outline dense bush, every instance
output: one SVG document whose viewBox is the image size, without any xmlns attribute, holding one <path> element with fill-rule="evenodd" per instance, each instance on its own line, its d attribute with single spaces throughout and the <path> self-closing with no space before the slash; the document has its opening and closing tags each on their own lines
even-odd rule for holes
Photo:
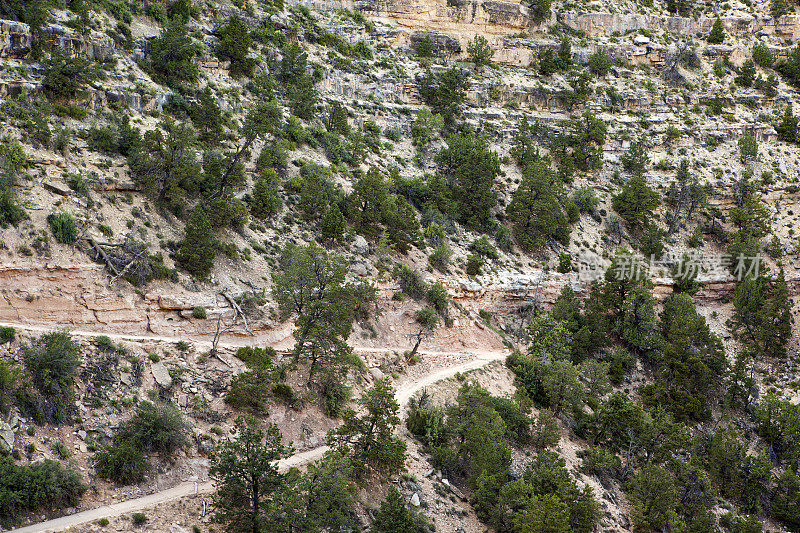
<svg viewBox="0 0 800 533">
<path fill-rule="evenodd" d="M 506 212 L 508 220 L 512 225 L 512 231 L 517 242 L 524 250 L 532 250 L 542 247 L 550 238 L 564 244 L 568 244 L 571 230 L 565 207 L 568 199 L 559 182 L 545 161 L 541 160 L 527 164 L 523 170 L 523 179 L 513 196 Z"/>
<path fill-rule="evenodd" d="M 73 244 L 77 239 L 77 226 L 74 216 L 68 213 L 63 212 L 48 215 L 47 219 L 52 233 L 57 242 L 64 244 Z"/>
<path fill-rule="evenodd" d="M 3 344 L 8 343 L 14 340 L 16 336 L 16 331 L 14 327 L 6 326 L 0 326 L 0 345 Z"/>
<path fill-rule="evenodd" d="M 606 50 L 602 49 L 596 52 L 589 57 L 588 69 L 597 76 L 601 77 L 605 77 L 611 69 L 612 63 L 612 59 Z"/>
<path fill-rule="evenodd" d="M 451 212 L 457 220 L 469 228 L 477 230 L 485 230 L 492 225 L 491 211 L 497 205 L 497 196 L 494 188 L 495 180 L 500 174 L 500 159 L 496 152 L 490 149 L 486 140 L 471 132 L 464 132 L 451 135 L 447 139 L 447 146 L 436 155 L 439 175 L 449 189 L 449 203 L 445 210 Z"/>
<path fill-rule="evenodd" d="M 230 62 L 230 74 L 235 77 L 242 76 L 251 76 L 255 63 L 254 59 L 248 57 L 249 50 L 252 42 L 246 23 L 237 15 L 233 15 L 228 20 L 225 26 L 219 31 L 220 41 L 215 51 L 217 57 Z"/>
<path fill-rule="evenodd" d="M 446 125 L 452 126 L 457 118 L 461 113 L 461 108 L 466 96 L 466 91 L 470 88 L 469 74 L 463 70 L 456 67 L 438 74 L 428 71 L 417 80 L 421 97 L 431 108 L 432 112 L 442 116 Z"/>
<path fill-rule="evenodd" d="M 0 187 L 0 227 L 4 228 L 9 225 L 15 225 L 29 217 L 23 208 L 18 205 L 14 191 L 10 188 Z"/>
<path fill-rule="evenodd" d="M 10 456 L 0 456 L 0 522 L 9 525 L 23 512 L 36 511 L 44 508 L 51 509 L 63 509 L 67 507 L 76 507 L 87 488 L 82 482 L 80 472 L 70 467 L 63 467 L 60 463 L 49 460 L 30 466 L 16 466 Z"/>
<path fill-rule="evenodd" d="M 44 77 L 42 81 L 42 87 L 49 96 L 56 99 L 66 99 L 74 97 L 77 91 L 98 78 L 98 72 L 90 61 L 82 56 L 70 57 L 60 48 L 54 47 L 50 57 L 43 63 L 44 71 Z"/>
<path fill-rule="evenodd" d="M 58 423 L 67 421 L 75 407 L 72 403 L 73 395 L 73 381 L 81 362 L 81 348 L 65 330 L 42 335 L 23 347 L 23 358 L 26 369 L 30 372 L 32 385 L 36 390 L 26 390 L 22 402 L 24 411 L 41 423 Z"/>
<path fill-rule="evenodd" d="M 123 440 L 119 440 L 110 444 L 98 452 L 95 457 L 95 467 L 98 475 L 104 478 L 122 484 L 138 483 L 144 479 L 144 475 L 149 469 L 149 464 L 143 450 L 134 443 Z"/>
<path fill-rule="evenodd" d="M 203 208 L 198 206 L 192 213 L 185 227 L 185 237 L 181 244 L 176 260 L 179 265 L 192 274 L 201 278 L 206 278 L 212 269 L 216 250 L 216 246 L 211 224 Z"/>
<path fill-rule="evenodd" d="M 154 75 L 157 80 L 173 87 L 196 82 L 199 76 L 199 69 L 195 60 L 200 51 L 199 47 L 188 34 L 186 26 L 181 17 L 174 17 L 162 31 L 160 35 L 153 40 L 147 66 Z"/>
<path fill-rule="evenodd" d="M 182 416 L 174 405 L 167 403 L 153 403 L 145 401 L 140 403 L 134 415 L 120 426 L 119 430 L 115 437 L 116 442 L 129 443 L 141 450 L 159 453 L 168 457 L 187 444 L 186 432 L 187 428 Z"/>
</svg>

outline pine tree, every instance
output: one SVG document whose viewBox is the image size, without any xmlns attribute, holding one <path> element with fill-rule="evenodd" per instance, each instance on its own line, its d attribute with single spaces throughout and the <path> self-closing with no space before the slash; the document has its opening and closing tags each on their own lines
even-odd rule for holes
<svg viewBox="0 0 800 533">
<path fill-rule="evenodd" d="M 237 15 L 233 15 L 228 19 L 227 23 L 222 29 L 220 33 L 220 41 L 215 51 L 217 56 L 221 59 L 230 61 L 230 73 L 232 77 L 245 76 L 251 76 L 255 64 L 255 60 L 247 57 L 252 41 L 246 23 Z"/>
<path fill-rule="evenodd" d="M 185 235 L 176 258 L 178 264 L 187 271 L 200 278 L 206 278 L 212 269 L 216 249 L 216 245 L 211 225 L 204 209 L 199 206 L 193 210 L 185 228 Z"/>
<path fill-rule="evenodd" d="M 775 281 L 769 282 L 765 276 L 755 277 L 748 275 L 737 284 L 733 298 L 734 313 L 730 321 L 730 328 L 739 339 L 756 354 L 763 358 L 784 358 L 786 354 L 786 345 L 791 335 L 791 301 L 788 296 L 788 289 L 782 268 Z"/>
<path fill-rule="evenodd" d="M 788 105 L 785 111 L 780 124 L 775 127 L 779 140 L 784 142 L 795 143 L 798 139 L 798 118 L 793 115 L 792 105 Z"/>
<path fill-rule="evenodd" d="M 409 202 L 401 196 L 396 194 L 391 194 L 384 205 L 382 216 L 386 229 L 386 234 L 395 249 L 402 254 L 407 254 L 413 245 L 419 245 L 421 238 L 416 212 Z"/>
<path fill-rule="evenodd" d="M 653 216 L 653 211 L 660 203 L 659 194 L 648 186 L 646 180 L 643 175 L 634 175 L 626 184 L 619 194 L 615 195 L 612 199 L 612 205 L 614 209 L 633 229 L 637 230 L 643 227 Z"/>
<path fill-rule="evenodd" d="M 771 0 L 770 9 L 770 15 L 776 19 L 788 14 L 790 11 L 790 7 L 786 0 Z"/>
<path fill-rule="evenodd" d="M 385 500 L 382 502 L 373 522 L 371 530 L 374 533 L 413 533 L 415 529 L 415 524 L 411 514 L 400 493 L 393 485 L 389 491 Z"/>
<path fill-rule="evenodd" d="M 725 39 L 724 27 L 723 26 L 720 18 L 717 18 L 707 38 L 707 42 L 710 44 L 722 44 Z"/>
<path fill-rule="evenodd" d="M 331 105 L 328 123 L 328 127 L 329 131 L 334 131 L 346 136 L 350 134 L 351 128 L 348 121 L 347 112 L 340 102 L 334 101 Z"/>
<path fill-rule="evenodd" d="M 525 250 L 531 250 L 542 247 L 550 237 L 563 244 L 568 244 L 571 229 L 562 202 L 565 195 L 545 161 L 539 160 L 526 165 L 523 174 L 523 179 L 515 192 L 506 212 L 507 218 L 511 222 L 514 236 L 518 244 Z"/>
<path fill-rule="evenodd" d="M 266 168 L 254 185 L 250 206 L 250 211 L 252 216 L 258 219 L 265 220 L 274 216 L 280 209 L 282 203 L 278 193 L 278 187 L 279 179 L 276 171 L 271 168 Z"/>
<path fill-rule="evenodd" d="M 200 51 L 200 47 L 196 44 L 188 34 L 187 27 L 179 16 L 170 21 L 157 38 L 153 40 L 148 65 L 152 73 L 160 80 L 173 88 L 185 83 L 193 83 L 197 81 L 199 74 L 199 69 L 195 60 Z"/>
<path fill-rule="evenodd" d="M 373 473 L 385 476 L 394 475 L 402 469 L 405 459 L 406 444 L 404 440 L 394 436 L 394 430 L 400 422 L 399 413 L 399 406 L 395 398 L 395 392 L 387 378 L 377 382 L 373 388 L 366 391 L 358 401 L 364 414 L 359 415 L 352 409 L 346 409 L 342 416 L 343 424 L 328 434 L 329 445 L 340 450 L 352 460 L 357 475 L 361 476 Z"/>
<path fill-rule="evenodd" d="M 214 497 L 215 510 L 214 519 L 226 525 L 229 531 L 264 533 L 271 530 L 268 525 L 272 520 L 271 513 L 275 513 L 278 494 L 283 487 L 285 476 L 279 473 L 276 462 L 290 451 L 281 444 L 281 433 L 273 423 L 269 425 L 266 432 L 260 429 L 260 423 L 252 417 L 240 418 L 235 421 L 233 440 L 223 443 L 213 461 L 209 474 L 215 481 L 216 491 Z"/>
<path fill-rule="evenodd" d="M 440 151 L 436 158 L 440 174 L 450 186 L 457 220 L 472 230 L 490 227 L 492 210 L 497 205 L 497 195 L 493 189 L 495 179 L 500 173 L 500 159 L 497 153 L 491 150 L 487 141 L 474 133 L 466 132 L 451 135 L 447 140 L 447 147 Z"/>
<path fill-rule="evenodd" d="M 319 229 L 321 241 L 326 243 L 339 242 L 343 239 L 346 226 L 345 219 L 337 204 L 333 203 L 328 209 L 320 222 Z"/>
</svg>

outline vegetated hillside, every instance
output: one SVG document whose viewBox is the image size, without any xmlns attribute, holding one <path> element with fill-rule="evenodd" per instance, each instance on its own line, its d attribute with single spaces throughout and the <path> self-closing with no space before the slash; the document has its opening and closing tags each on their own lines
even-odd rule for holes
<svg viewBox="0 0 800 533">
<path fill-rule="evenodd" d="M 798 358 L 794 303 L 797 298 L 798 120 L 794 113 L 800 76 L 800 19 L 791 0 L 723 3 L 695 0 L 396 2 L 309 2 L 289 6 L 270 1 L 10 0 L 0 3 L 0 121 L 0 523 L 4 527 L 95 508 L 109 511 L 90 525 L 79 513 L 70 524 L 84 530 L 370 531 L 779 531 L 800 529 Z M 137 505 L 136 497 L 177 487 L 156 510 Z M 132 499 L 123 515 L 103 506 Z"/>
</svg>

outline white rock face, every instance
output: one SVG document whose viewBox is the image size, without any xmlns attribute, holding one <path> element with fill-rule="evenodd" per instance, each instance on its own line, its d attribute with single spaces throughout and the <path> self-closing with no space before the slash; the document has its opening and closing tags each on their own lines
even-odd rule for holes
<svg viewBox="0 0 800 533">
<path fill-rule="evenodd" d="M 4 422 L 0 422 L 0 446 L 7 448 L 8 450 L 12 450 L 14 446 L 15 438 L 15 432 L 8 423 Z"/>
<path fill-rule="evenodd" d="M 164 364 L 160 362 L 153 364 L 151 369 L 155 380 L 158 385 L 163 388 L 167 389 L 172 386 L 172 378 L 168 370 Z"/>
</svg>

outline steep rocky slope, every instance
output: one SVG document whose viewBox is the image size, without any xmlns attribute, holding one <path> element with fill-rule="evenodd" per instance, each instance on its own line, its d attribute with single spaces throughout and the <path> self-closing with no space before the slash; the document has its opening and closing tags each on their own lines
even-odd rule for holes
<svg viewBox="0 0 800 533">
<path fill-rule="evenodd" d="M 751 516 L 769 530 L 791 530 L 800 520 L 772 504 L 790 498 L 786 473 L 797 466 L 785 443 L 800 436 L 790 422 L 770 441 L 758 406 L 768 392 L 797 405 L 798 341 L 792 304 L 790 335 L 754 343 L 786 345 L 786 357 L 752 357 L 743 406 L 728 401 L 739 354 L 756 349 L 736 330 L 738 273 L 722 263 L 759 250 L 773 282 L 781 269 L 790 305 L 799 298 L 798 239 L 800 154 L 795 110 L 800 16 L 790 12 L 773 19 L 770 2 L 679 2 L 618 0 L 607 2 L 554 1 L 548 13 L 536 14 L 540 2 L 472 1 L 301 1 L 288 4 L 249 0 L 242 2 L 41 2 L 43 21 L 11 1 L 0 5 L 0 119 L 3 123 L 0 157 L 0 226 L 0 325 L 15 328 L 15 339 L 0 345 L 0 359 L 26 369 L 27 348 L 48 330 L 71 330 L 84 355 L 74 382 L 75 415 L 70 424 L 36 423 L 22 404 L 6 406 L 0 393 L 0 446 L 20 466 L 36 465 L 46 458 L 73 465 L 91 488 L 74 506 L 16 513 L 15 519 L 31 523 L 194 482 L 207 483 L 215 445 L 227 441 L 238 411 L 224 400 L 234 378 L 252 369 L 236 356 L 238 347 L 272 347 L 293 401 L 271 395 L 259 423 L 275 423 L 297 452 L 319 451 L 340 418 L 328 416 L 319 388 L 292 361 L 296 326 L 280 304 L 275 281 L 287 244 L 319 243 L 344 262 L 347 282 L 367 282 L 375 289 L 372 311 L 358 317 L 345 339 L 364 363 L 337 377 L 354 388 L 349 405 L 385 377 L 400 391 L 424 379 L 435 406 L 457 405 L 459 387 L 474 380 L 495 396 L 525 395 L 524 376 L 494 361 L 516 350 L 537 352 L 536 314 L 556 303 L 564 287 L 574 288 L 586 316 L 599 293 L 590 291 L 619 252 L 630 250 L 645 262 L 654 258 L 651 323 L 634 308 L 635 322 L 663 334 L 656 312 L 682 286 L 673 273 L 686 253 L 703 263 L 691 300 L 723 349 L 727 363 L 702 397 L 707 416 L 681 418 L 672 400 L 654 401 L 677 418 L 693 442 L 671 452 L 668 478 L 686 488 L 683 474 L 703 477 L 689 488 L 710 487 L 704 514 L 677 516 L 693 495 L 687 492 L 654 530 L 741 531 L 722 515 Z M 621 379 L 591 401 L 559 414 L 557 443 L 542 447 L 509 440 L 508 479 L 519 480 L 545 447 L 556 452 L 580 487 L 591 487 L 600 509 L 593 529 L 625 531 L 642 524 L 640 473 L 654 458 L 607 444 L 624 465 L 615 475 L 589 470 L 581 452 L 604 445 L 590 426 L 618 392 L 654 413 L 645 386 L 663 382 L 665 345 L 652 349 L 611 328 L 587 358 L 608 365 L 624 347 L 635 355 Z M 490 527 L 476 480 L 461 472 L 450 481 L 441 456 L 419 436 L 397 427 L 408 448 L 406 471 L 360 488 L 352 512 L 366 529 L 392 484 L 441 531 L 482 531 Z M 189 423 L 188 444 L 170 460 L 156 455 L 146 480 L 122 486 L 97 476 L 96 455 L 142 401 L 172 402 Z M 471 224 L 469 201 L 454 199 L 458 178 L 437 193 L 435 178 L 450 171 L 442 159 L 456 132 L 486 140 L 486 155 L 496 152 L 499 172 L 490 177 L 491 204 L 487 224 Z M 771 463 L 754 501 L 709 464 L 720 427 L 737 432 L 742 476 L 756 470 L 752 458 L 769 456 Z M 209 494 L 147 510 L 146 531 L 213 529 Z M 513 210 L 539 163 L 550 169 L 555 201 L 528 218 L 544 221 L 536 246 L 527 245 Z M 212 263 L 206 276 L 191 271 L 199 260 L 182 261 L 191 212 L 215 210 Z M 406 265 L 429 285 L 442 284 L 448 301 L 436 327 L 425 328 L 419 310 L 436 304 L 412 293 L 397 264 Z M 617 198 L 640 176 L 660 200 L 657 207 L 635 206 L 627 219 Z M 176 128 L 146 157 L 125 144 L 125 132 L 140 130 L 146 144 L 176 124 L 193 126 L 185 147 Z M 234 17 L 253 40 L 239 63 L 222 53 Z M 255 214 L 257 184 L 274 169 L 276 208 L 267 217 Z M 184 33 L 168 44 L 192 49 L 187 58 L 171 57 L 159 48 L 177 18 Z M 674 187 L 683 160 L 701 200 L 684 198 Z M 536 421 L 545 405 L 529 388 L 522 408 Z M 250 138 L 254 108 L 277 124 Z M 440 97 L 447 75 L 461 70 L 465 87 Z M 337 235 L 326 239 L 327 216 L 334 205 L 343 219 Z M 133 527 L 127 510 L 107 527 L 123 532 Z M 61 216 L 73 220 L 72 238 L 59 238 Z M 452 377 L 447 370 L 475 362 L 477 370 Z M 184 62 L 197 67 L 197 75 L 179 79 Z M 372 168 L 383 184 L 365 193 Z M 371 193 L 384 194 L 380 207 L 369 204 Z M 73 60 L 98 69 L 89 76 Z M 566 240 L 555 234 L 558 224 L 568 228 Z M 697 200 L 696 211 L 687 214 L 685 203 Z M 683 473 L 675 463 L 703 469 Z M 507 530 L 540 531 L 506 523 Z M 721 25 L 722 43 L 709 37 Z M 590 389 L 586 371 L 575 378 Z M 492 52 L 476 60 L 481 45 Z M 435 258 L 449 249 L 444 266 Z M 419 354 L 407 356 L 419 339 Z"/>
</svg>

